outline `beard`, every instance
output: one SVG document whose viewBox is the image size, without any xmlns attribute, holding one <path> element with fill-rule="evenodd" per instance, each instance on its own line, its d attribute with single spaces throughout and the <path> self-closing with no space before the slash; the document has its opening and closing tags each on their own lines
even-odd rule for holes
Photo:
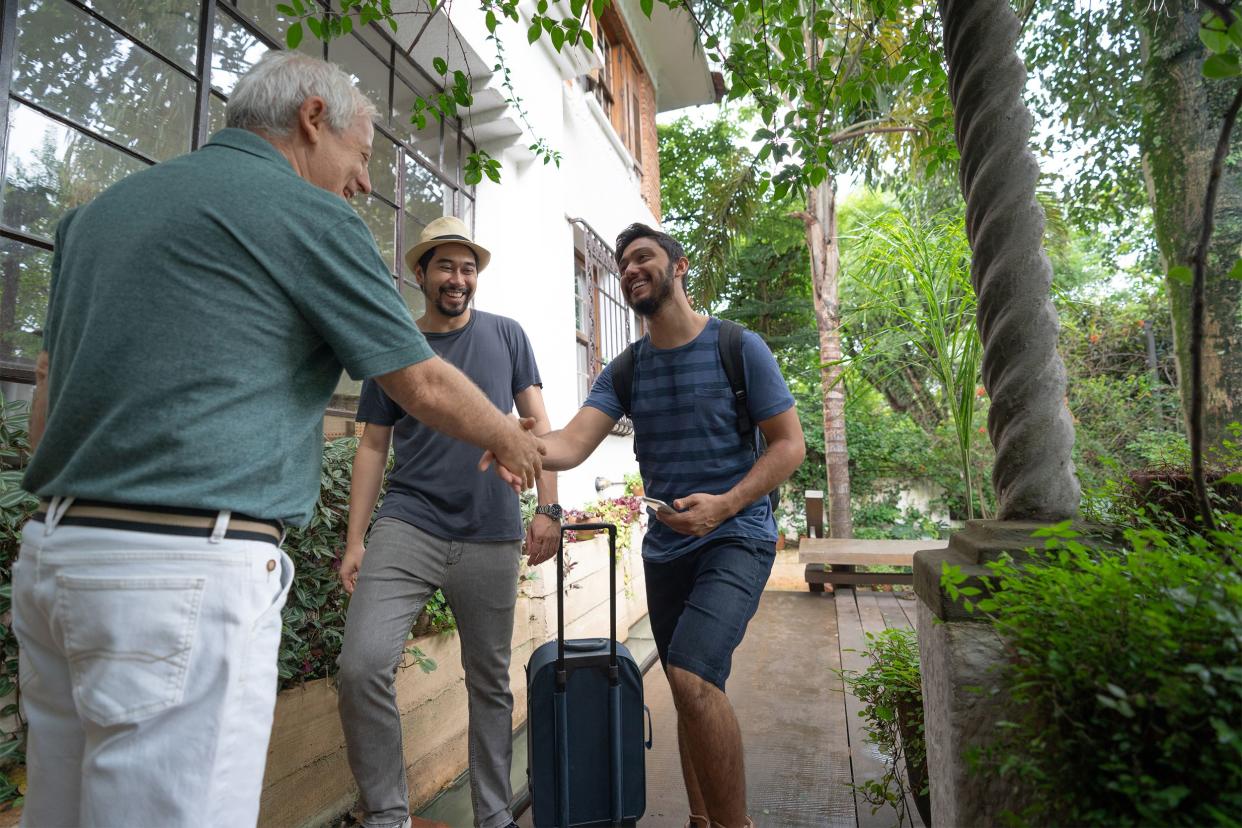
<svg viewBox="0 0 1242 828">
<path fill-rule="evenodd" d="M 460 307 L 454 307 L 446 305 L 443 299 L 443 291 L 441 291 L 433 301 L 439 313 L 446 317 L 453 318 L 463 315 L 469 306 L 469 303 L 472 297 L 472 292 L 468 291 L 463 295 Z"/>
<path fill-rule="evenodd" d="M 653 281 L 647 297 L 631 303 L 631 307 L 639 316 L 648 317 L 655 315 L 664 304 L 670 299 L 674 282 L 674 274 L 675 266 L 670 263 L 663 278 L 658 283 Z"/>
</svg>

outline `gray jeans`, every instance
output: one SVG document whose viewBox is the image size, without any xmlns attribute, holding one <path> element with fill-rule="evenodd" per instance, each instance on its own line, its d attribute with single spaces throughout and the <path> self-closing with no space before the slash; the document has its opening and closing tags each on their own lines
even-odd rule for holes
<svg viewBox="0 0 1242 828">
<path fill-rule="evenodd" d="M 478 543 L 442 540 L 394 518 L 382 518 L 372 527 L 356 588 L 349 605 L 342 651 L 339 660 L 339 709 L 348 749 L 349 762 L 359 788 L 367 826 L 400 826 L 408 815 L 408 791 L 402 748 L 402 732 L 394 681 L 412 624 L 435 589 L 441 588 L 456 618 L 468 697 L 468 751 L 472 802 L 477 827 L 492 828 L 509 825 L 512 706 L 509 669 L 521 541 Z"/>
</svg>

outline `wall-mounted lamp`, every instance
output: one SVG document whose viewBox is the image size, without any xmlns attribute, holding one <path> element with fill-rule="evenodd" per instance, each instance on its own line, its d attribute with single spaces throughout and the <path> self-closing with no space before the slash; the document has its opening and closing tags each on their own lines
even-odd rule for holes
<svg viewBox="0 0 1242 828">
<path fill-rule="evenodd" d="M 601 492 L 610 487 L 616 485 L 624 485 L 626 481 L 613 481 L 607 478 L 601 476 L 595 477 L 594 485 L 597 492 Z"/>
</svg>

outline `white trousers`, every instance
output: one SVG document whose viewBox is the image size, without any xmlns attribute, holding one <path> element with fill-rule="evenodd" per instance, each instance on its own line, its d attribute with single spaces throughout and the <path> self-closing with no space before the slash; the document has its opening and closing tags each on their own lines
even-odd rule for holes
<svg viewBox="0 0 1242 828">
<path fill-rule="evenodd" d="M 26 524 L 19 558 L 13 566 L 13 624 L 20 646 L 20 701 L 28 724 L 27 789 L 21 823 L 29 828 L 76 826 L 179 828 L 183 826 L 255 826 L 275 702 L 282 608 L 293 576 L 292 562 L 272 543 L 222 538 L 213 539 L 56 524 L 55 507 L 45 521 Z"/>
</svg>

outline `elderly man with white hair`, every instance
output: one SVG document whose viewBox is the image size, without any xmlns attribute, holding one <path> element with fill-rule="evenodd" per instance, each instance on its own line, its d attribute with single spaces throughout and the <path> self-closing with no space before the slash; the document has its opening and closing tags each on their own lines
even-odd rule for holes
<svg viewBox="0 0 1242 828">
<path fill-rule="evenodd" d="M 227 126 L 198 151 L 129 176 L 60 221 L 31 429 L 35 450 L 24 485 L 42 499 L 13 568 L 14 628 L 21 646 L 21 686 L 28 725 L 28 784 L 22 821 L 29 826 L 254 826 L 276 694 L 280 612 L 294 574 L 279 546 L 285 524 L 305 524 L 317 497 L 324 411 L 341 372 L 375 380 L 394 401 L 425 424 L 495 453 L 503 478 L 514 487 L 531 486 L 541 469 L 539 442 L 454 368 L 434 355 L 398 296 L 372 236 L 346 199 L 367 191 L 374 108 L 338 67 L 297 53 L 271 53 L 242 78 L 228 104 Z"/>
</svg>

